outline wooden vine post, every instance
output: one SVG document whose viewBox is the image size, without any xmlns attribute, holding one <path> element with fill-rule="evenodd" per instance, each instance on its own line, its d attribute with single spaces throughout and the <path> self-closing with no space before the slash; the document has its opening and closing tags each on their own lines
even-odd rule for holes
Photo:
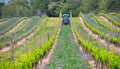
<svg viewBox="0 0 120 69">
<path fill-rule="evenodd" d="M 39 64 L 40 59 L 37 63 L 37 69 L 39 69 L 40 65 Z"/>
<path fill-rule="evenodd" d="M 98 51 L 100 51 L 100 45 L 101 47 L 100 42 L 100 36 L 98 36 Z"/>
<path fill-rule="evenodd" d="M 108 38 L 107 40 L 107 49 L 109 52 L 110 48 L 110 42 Z"/>
<path fill-rule="evenodd" d="M 107 41 L 107 50 L 110 51 L 110 42 L 108 38 Z M 106 65 L 106 69 L 109 69 L 109 65 L 108 56 L 107 58 Z"/>
<path fill-rule="evenodd" d="M 11 51 L 10 49 L 11 55 L 10 53 L 11 60 L 14 65 L 14 69 L 15 69 L 15 63 L 14 52 L 14 48 L 13 37 L 11 35 L 10 39 L 10 43 Z"/>
<path fill-rule="evenodd" d="M 92 38 L 91 37 L 92 41 L 92 46 L 94 46 L 94 39 Z"/>
<path fill-rule="evenodd" d="M 87 38 L 89 41 L 88 42 L 90 43 L 90 37 L 87 33 Z"/>
<path fill-rule="evenodd" d="M 25 45 L 26 49 L 26 54 L 28 54 L 28 46 L 27 37 L 25 37 L 25 41 L 26 47 Z"/>
<path fill-rule="evenodd" d="M 4 32 L 4 43 L 6 40 L 6 36 Z M 4 45 L 5 47 L 5 42 Z"/>
<path fill-rule="evenodd" d="M 38 63 L 37 61 L 34 65 L 35 69 L 38 69 Z"/>
<path fill-rule="evenodd" d="M 48 41 L 50 37 L 49 34 L 48 32 L 48 34 Z"/>
<path fill-rule="evenodd" d="M 40 35 L 40 48 L 42 48 L 42 39 Z"/>
<path fill-rule="evenodd" d="M 52 32 L 51 38 L 54 34 L 55 32 L 55 30 L 52 31 Z"/>
<path fill-rule="evenodd" d="M 4 41 L 6 41 L 6 35 L 4 33 Z"/>
<path fill-rule="evenodd" d="M 34 38 L 34 45 L 36 48 L 37 45 L 36 38 Z"/>
<path fill-rule="evenodd" d="M 98 52 L 99 52 L 101 47 L 99 46 L 101 46 L 100 43 L 100 36 L 98 36 Z M 100 61 L 99 63 L 96 59 L 96 68 L 100 68 Z"/>
<path fill-rule="evenodd" d="M 49 40 L 51 36 L 51 32 L 49 32 L 49 35 L 48 40 Z"/>
</svg>

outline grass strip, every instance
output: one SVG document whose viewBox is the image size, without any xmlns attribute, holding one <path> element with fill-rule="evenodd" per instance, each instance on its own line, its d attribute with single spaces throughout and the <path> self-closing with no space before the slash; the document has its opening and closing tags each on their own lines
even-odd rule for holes
<svg viewBox="0 0 120 69">
<path fill-rule="evenodd" d="M 71 27 L 68 25 L 63 25 L 61 28 L 61 30 L 57 45 L 55 49 L 54 50 L 54 54 L 53 58 L 50 62 L 45 68 L 52 69 L 90 69 L 89 66 L 87 59 L 82 59 L 83 56 L 85 56 L 81 53 L 83 52 L 80 52 L 79 48 L 75 42 L 73 37 Z"/>
</svg>

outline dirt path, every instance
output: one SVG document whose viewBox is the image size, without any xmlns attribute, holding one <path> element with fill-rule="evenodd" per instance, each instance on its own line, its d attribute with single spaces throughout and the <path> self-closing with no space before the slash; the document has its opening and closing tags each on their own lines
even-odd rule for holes
<svg viewBox="0 0 120 69">
<path fill-rule="evenodd" d="M 104 22 L 108 24 L 112 27 L 116 28 L 116 29 L 120 30 L 120 28 L 117 26 L 116 26 L 106 18 L 102 16 L 99 16 L 100 19 Z"/>
<path fill-rule="evenodd" d="M 97 68 L 96 67 L 95 60 L 94 60 L 91 58 L 88 57 L 93 57 L 87 53 L 84 52 L 83 47 L 79 42 L 77 39 L 77 38 L 74 33 L 72 28 L 73 37 L 74 35 L 74 40 L 79 47 L 80 51 L 84 54 L 88 54 L 88 56 L 86 56 L 90 59 L 88 59 L 89 63 L 92 68 L 93 69 L 99 69 Z"/>
<path fill-rule="evenodd" d="M 45 65 L 49 63 L 49 62 L 52 58 L 54 53 L 54 48 L 56 47 L 58 40 L 60 32 L 61 29 L 60 28 L 57 34 L 56 38 L 50 50 L 48 50 L 50 51 L 46 53 L 45 56 L 42 57 L 44 58 L 40 59 L 39 63 L 38 61 L 38 65 L 39 67 L 37 68 L 44 69 Z M 35 69 L 35 67 L 32 68 Z"/>
<path fill-rule="evenodd" d="M 82 26 L 89 35 L 93 37 L 91 38 L 95 38 L 93 39 L 98 40 L 98 36 L 100 36 L 94 33 L 88 28 L 86 26 L 84 23 L 82 18 L 80 16 L 80 21 L 82 25 Z M 120 48 L 116 47 L 112 42 L 110 45 L 110 50 L 113 51 L 118 55 L 120 55 Z M 105 48 L 107 48 L 107 45 L 106 40 L 105 40 L 101 38 L 100 37 L 100 42 L 103 46 L 104 45 Z"/>
<path fill-rule="evenodd" d="M 28 36 L 27 34 L 26 38 L 30 39 L 28 38 L 32 37 L 35 33 L 36 32 L 39 30 L 40 26 L 40 24 L 43 22 L 39 23 L 39 25 L 33 30 L 31 31 L 33 32 L 28 33 Z M 22 37 L 24 38 L 22 38 L 16 42 L 14 48 L 19 46 L 23 43 L 25 42 L 25 37 Z M 3 53 L 9 51 L 11 47 L 9 46 L 7 47 L 6 47 L 0 50 L 0 53 Z M 42 19 L 42 21 L 43 21 L 43 20 Z"/>
<path fill-rule="evenodd" d="M 25 19 L 21 21 L 14 27 L 7 32 L 6 31 L 6 35 L 7 35 L 16 30 L 21 24 L 25 22 Z"/>
</svg>

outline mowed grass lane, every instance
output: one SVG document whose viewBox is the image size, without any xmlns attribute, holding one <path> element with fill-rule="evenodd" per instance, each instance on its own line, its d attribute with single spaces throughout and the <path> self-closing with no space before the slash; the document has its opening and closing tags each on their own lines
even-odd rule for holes
<svg viewBox="0 0 120 69">
<path fill-rule="evenodd" d="M 48 65 L 45 66 L 45 68 L 50 69 L 89 69 L 89 65 L 87 61 L 87 60 L 82 58 L 83 56 L 82 52 L 79 50 L 79 48 L 75 42 L 73 37 L 71 27 L 68 25 L 63 25 L 61 28 L 61 30 L 57 45 L 55 49 L 54 48 L 54 53 L 53 58 Z"/>
</svg>

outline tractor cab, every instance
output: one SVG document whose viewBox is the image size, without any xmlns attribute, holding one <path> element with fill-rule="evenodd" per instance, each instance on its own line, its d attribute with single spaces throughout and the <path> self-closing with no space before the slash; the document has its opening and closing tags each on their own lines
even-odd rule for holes
<svg viewBox="0 0 120 69">
<path fill-rule="evenodd" d="M 62 20 L 62 24 L 67 25 L 70 23 L 69 16 L 69 14 L 63 14 Z"/>
</svg>

